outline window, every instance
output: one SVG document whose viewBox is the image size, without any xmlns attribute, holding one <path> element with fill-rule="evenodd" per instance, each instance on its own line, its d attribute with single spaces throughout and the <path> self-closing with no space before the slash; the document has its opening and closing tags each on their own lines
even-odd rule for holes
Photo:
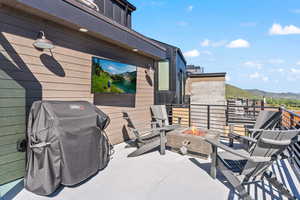
<svg viewBox="0 0 300 200">
<path fill-rule="evenodd" d="M 169 90 L 169 77 L 170 79 L 169 72 L 169 61 L 160 61 L 158 64 L 158 89 L 161 90 Z"/>
</svg>

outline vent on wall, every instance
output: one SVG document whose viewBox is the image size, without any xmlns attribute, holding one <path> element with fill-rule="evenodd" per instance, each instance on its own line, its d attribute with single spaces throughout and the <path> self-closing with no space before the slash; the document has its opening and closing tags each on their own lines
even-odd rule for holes
<svg viewBox="0 0 300 200">
<path fill-rule="evenodd" d="M 93 1 L 95 0 L 76 0 L 79 2 L 95 10 L 99 12 L 99 8 L 98 5 Z"/>
</svg>

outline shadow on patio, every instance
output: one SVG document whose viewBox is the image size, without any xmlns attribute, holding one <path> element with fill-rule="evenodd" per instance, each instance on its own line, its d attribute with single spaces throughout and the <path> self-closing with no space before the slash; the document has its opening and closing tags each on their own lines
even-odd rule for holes
<svg viewBox="0 0 300 200">
<path fill-rule="evenodd" d="M 7 194 L 3 199 L 7 200 L 12 198 L 18 200 L 44 200 L 49 199 L 56 200 L 69 200 L 94 199 L 98 197 L 108 200 L 115 200 L 119 199 L 126 200 L 133 200 L 172 199 L 176 200 L 187 199 L 192 199 L 229 200 L 235 200 L 239 199 L 237 195 L 221 175 L 218 175 L 216 180 L 212 179 L 208 173 L 210 166 L 209 161 L 205 160 L 192 158 L 168 151 L 165 156 L 160 156 L 158 152 L 152 152 L 136 158 L 127 158 L 128 153 L 133 149 L 126 149 L 124 143 L 115 147 L 116 152 L 108 168 L 82 184 L 75 187 L 65 187 L 54 195 L 47 197 L 43 197 L 35 195 L 19 187 L 15 190 L 18 194 L 16 196 Z M 286 160 L 282 162 L 278 162 L 272 166 L 272 170 L 276 173 L 277 177 L 292 191 L 295 196 L 300 197 L 298 189 L 300 184 L 290 165 Z M 264 200 L 271 199 L 286 199 L 265 182 L 263 185 L 259 184 L 252 184 L 247 187 L 249 191 L 255 199 L 260 199 Z"/>
</svg>

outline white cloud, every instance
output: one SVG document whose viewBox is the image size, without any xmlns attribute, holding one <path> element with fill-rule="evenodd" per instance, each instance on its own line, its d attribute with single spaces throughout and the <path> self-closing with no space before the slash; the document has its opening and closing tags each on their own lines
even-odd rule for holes
<svg viewBox="0 0 300 200">
<path fill-rule="evenodd" d="M 232 78 L 228 75 L 226 75 L 225 79 L 227 80 L 225 81 L 230 81 L 231 79 Z"/>
<path fill-rule="evenodd" d="M 292 67 L 290 71 L 293 73 L 300 73 L 300 69 L 293 68 Z"/>
<path fill-rule="evenodd" d="M 277 68 L 277 72 L 281 72 L 279 73 L 284 72 L 284 69 L 283 68 L 279 68 L 278 70 Z"/>
<path fill-rule="evenodd" d="M 184 21 L 181 21 L 177 22 L 177 25 L 184 27 L 188 26 L 190 24 L 188 22 Z"/>
<path fill-rule="evenodd" d="M 257 79 L 261 80 L 265 82 L 269 81 L 269 78 L 266 76 L 258 72 L 256 72 L 254 73 L 249 75 L 249 78 L 252 79 Z"/>
<path fill-rule="evenodd" d="M 194 7 L 195 6 L 191 5 L 187 7 L 187 11 L 191 12 L 194 8 Z"/>
<path fill-rule="evenodd" d="M 260 74 L 257 72 L 254 73 L 249 75 L 250 78 L 252 79 L 256 79 L 260 77 Z"/>
<path fill-rule="evenodd" d="M 108 69 L 112 71 L 116 71 L 116 68 L 113 66 L 108 66 Z"/>
<path fill-rule="evenodd" d="M 208 51 L 201 51 L 200 54 L 212 55 L 212 52 Z"/>
<path fill-rule="evenodd" d="M 262 80 L 265 82 L 269 81 L 269 78 L 265 76 L 264 77 L 263 75 Z"/>
<path fill-rule="evenodd" d="M 263 66 L 263 64 L 258 62 L 252 61 L 248 61 L 242 64 L 248 67 L 254 67 L 258 69 L 261 69 Z"/>
<path fill-rule="evenodd" d="M 285 76 L 287 80 L 287 81 L 291 81 L 292 82 L 300 80 L 300 68 L 291 68 L 288 70 L 284 70 L 286 71 L 286 75 Z"/>
<path fill-rule="evenodd" d="M 194 49 L 195 50 L 188 51 L 184 53 L 184 56 L 187 57 L 193 58 L 191 57 L 196 57 L 200 56 L 200 52 L 198 50 Z"/>
<path fill-rule="evenodd" d="M 228 45 L 227 43 L 226 47 L 231 48 L 248 48 L 250 47 L 250 43 L 247 41 L 243 39 L 238 39 L 233 41 L 231 41 Z"/>
<path fill-rule="evenodd" d="M 206 39 L 202 41 L 201 44 L 202 47 L 220 47 L 226 45 L 227 41 L 226 40 L 214 41 L 213 41 Z"/>
<path fill-rule="evenodd" d="M 296 64 L 296 65 L 300 65 L 300 61 L 299 60 Z"/>
<path fill-rule="evenodd" d="M 292 25 L 282 26 L 279 24 L 273 24 L 269 31 L 269 34 L 272 35 L 283 35 L 296 34 L 300 34 L 300 28 L 296 26 Z"/>
<path fill-rule="evenodd" d="M 185 57 L 194 58 L 192 57 L 197 57 L 201 55 L 206 55 L 211 56 L 212 54 L 212 52 L 208 51 L 200 51 L 196 49 L 192 49 L 194 50 L 188 51 L 183 53 Z"/>
<path fill-rule="evenodd" d="M 300 14 L 300 9 L 294 9 L 289 11 L 292 13 L 299 14 Z"/>
<path fill-rule="evenodd" d="M 210 40 L 206 39 L 202 42 L 201 41 L 201 46 L 206 47 L 210 46 Z"/>
<path fill-rule="evenodd" d="M 269 62 L 267 63 L 274 64 L 282 64 L 286 62 L 282 59 L 271 59 L 267 61 Z"/>
</svg>

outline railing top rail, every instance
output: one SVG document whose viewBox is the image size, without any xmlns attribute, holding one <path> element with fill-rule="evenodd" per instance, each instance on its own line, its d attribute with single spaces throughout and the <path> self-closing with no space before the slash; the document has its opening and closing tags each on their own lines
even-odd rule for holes
<svg viewBox="0 0 300 200">
<path fill-rule="evenodd" d="M 280 107 L 281 110 L 286 112 L 290 114 L 291 115 L 296 116 L 294 117 L 299 117 L 300 119 L 300 114 L 298 114 L 292 111 L 287 109 L 284 107 Z"/>
<path fill-rule="evenodd" d="M 199 104 L 194 103 L 190 104 L 167 104 L 167 106 L 183 106 L 181 107 L 188 106 L 203 106 L 220 107 L 227 107 L 227 105 L 225 104 Z M 230 107 L 243 108 L 247 107 L 250 108 L 262 108 L 262 106 L 257 106 L 259 105 L 254 106 L 238 105 L 230 105 Z M 281 107 L 275 106 L 264 106 L 265 109 L 278 109 Z"/>
</svg>

